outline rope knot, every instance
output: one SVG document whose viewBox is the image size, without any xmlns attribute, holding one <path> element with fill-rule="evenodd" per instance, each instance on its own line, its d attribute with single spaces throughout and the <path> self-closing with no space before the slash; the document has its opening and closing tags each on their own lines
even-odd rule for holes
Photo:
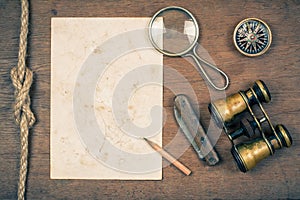
<svg viewBox="0 0 300 200">
<path fill-rule="evenodd" d="M 12 82 L 15 88 L 15 97 L 14 114 L 16 123 L 19 125 L 24 123 L 27 124 L 28 128 L 32 127 L 35 121 L 35 118 L 33 113 L 30 108 L 30 99 L 29 92 L 32 82 L 33 78 L 33 74 L 32 72 L 29 68 L 25 67 L 23 69 L 25 70 L 20 70 L 20 68 L 16 67 L 14 67 L 11 71 L 11 76 Z"/>
</svg>

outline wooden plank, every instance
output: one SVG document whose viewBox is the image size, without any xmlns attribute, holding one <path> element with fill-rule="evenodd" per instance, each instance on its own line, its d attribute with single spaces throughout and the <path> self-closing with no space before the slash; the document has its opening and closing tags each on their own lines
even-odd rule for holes
<svg viewBox="0 0 300 200">
<path fill-rule="evenodd" d="M 89 0 L 85 1 L 77 0 L 56 1 L 32 0 L 30 7 L 31 19 L 29 40 L 28 63 L 34 72 L 34 82 L 31 93 L 32 97 L 32 108 L 37 117 L 37 122 L 31 132 L 30 141 L 30 155 L 27 194 L 27 199 L 163 199 L 196 199 L 213 198 L 230 199 L 234 198 L 241 199 L 300 198 L 300 179 L 299 138 L 300 127 L 299 120 L 300 116 L 299 109 L 300 92 L 299 88 L 300 74 L 300 39 L 299 34 L 300 6 L 299 1 L 243 1 L 239 0 L 227 1 L 218 0 L 210 1 L 202 0 L 180 1 L 175 3 L 170 0 L 155 2 L 142 0 L 134 1 L 127 0 L 121 1 L 115 0 L 103 1 Z M 231 84 L 226 93 L 230 94 L 242 89 L 246 89 L 255 79 L 263 79 L 268 85 L 273 98 L 271 103 L 264 105 L 274 124 L 283 123 L 290 131 L 294 140 L 294 145 L 289 149 L 283 149 L 276 152 L 274 156 L 268 158 L 261 163 L 252 171 L 245 174 L 239 172 L 230 154 L 230 143 L 224 134 L 220 136 L 216 148 L 222 159 L 221 163 L 214 167 L 209 167 L 201 163 L 191 147 L 178 159 L 187 165 L 194 173 L 190 176 L 186 177 L 178 172 L 172 165 L 164 168 L 162 181 L 113 181 L 81 180 L 50 180 L 49 168 L 50 88 L 50 17 L 150 17 L 160 8 L 174 4 L 187 8 L 195 15 L 200 25 L 200 35 L 199 42 L 209 53 L 217 65 L 230 76 Z M 0 178 L 0 199 L 16 199 L 19 161 L 19 136 L 17 127 L 13 120 L 12 109 L 14 100 L 13 89 L 9 76 L 10 69 L 17 64 L 20 8 L 19 1 L 2 0 L 0 4 L 0 83 L 1 87 L 0 94 Z M 273 42 L 270 49 L 265 55 L 255 58 L 248 58 L 240 54 L 235 48 L 232 41 L 233 30 L 237 23 L 246 17 L 259 17 L 268 23 L 273 33 Z M 207 108 L 210 98 L 207 87 L 193 66 L 183 58 L 164 58 L 165 65 L 171 66 L 189 80 L 197 96 L 197 100 L 192 101 L 193 105 L 199 105 L 204 126 L 208 127 L 210 118 Z M 181 82 L 174 80 L 171 75 L 164 73 L 164 83 L 173 87 L 164 89 L 164 105 L 167 116 L 164 128 L 164 145 L 168 144 L 177 132 L 178 127 L 173 116 L 173 94 L 171 89 L 185 90 L 186 86 Z M 188 141 L 182 136 L 182 144 Z M 175 147 L 172 151 L 177 152 Z"/>
</svg>

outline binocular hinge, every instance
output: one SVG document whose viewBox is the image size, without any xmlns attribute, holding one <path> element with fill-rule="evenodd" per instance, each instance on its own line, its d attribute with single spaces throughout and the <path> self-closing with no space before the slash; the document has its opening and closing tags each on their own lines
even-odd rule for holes
<svg viewBox="0 0 300 200">
<path fill-rule="evenodd" d="M 271 122 L 269 117 L 264 109 L 262 105 L 258 99 L 257 95 L 254 92 L 252 88 L 250 88 L 253 93 L 254 97 L 257 99 L 258 103 L 259 106 L 264 116 L 264 119 L 265 117 L 273 133 L 278 141 L 280 145 L 281 148 L 283 145 L 280 138 L 279 137 L 276 132 L 274 127 Z"/>
<path fill-rule="evenodd" d="M 270 151 L 271 155 L 275 154 L 274 153 L 274 149 L 272 145 L 266 137 L 262 129 L 260 122 L 255 115 L 251 107 L 248 102 L 246 95 L 242 92 L 240 92 L 241 97 L 242 96 L 249 111 L 249 112 L 253 118 L 262 137 L 266 143 Z M 268 122 L 270 126 L 272 126 L 272 132 L 274 128 L 273 127 L 270 122 L 269 118 L 263 108 L 260 102 L 252 88 L 251 89 L 251 90 L 258 104 L 262 110 L 262 111 Z"/>
</svg>

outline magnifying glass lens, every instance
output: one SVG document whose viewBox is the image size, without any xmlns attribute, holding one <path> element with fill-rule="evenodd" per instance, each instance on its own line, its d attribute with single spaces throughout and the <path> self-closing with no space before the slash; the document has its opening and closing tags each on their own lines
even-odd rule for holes
<svg viewBox="0 0 300 200">
<path fill-rule="evenodd" d="M 156 46 L 158 48 L 162 51 L 173 55 L 171 56 L 179 56 L 187 53 L 186 51 L 190 50 L 192 46 L 197 39 L 197 27 L 196 23 L 191 16 L 186 13 L 179 10 L 173 9 L 165 10 L 157 15 L 152 24 L 150 32 L 152 36 L 153 42 Z M 162 29 L 158 27 L 163 27 L 163 31 Z"/>
</svg>

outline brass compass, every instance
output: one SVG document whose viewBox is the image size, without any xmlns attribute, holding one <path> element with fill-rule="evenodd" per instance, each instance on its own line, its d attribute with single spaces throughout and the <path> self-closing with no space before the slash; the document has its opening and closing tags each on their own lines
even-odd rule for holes
<svg viewBox="0 0 300 200">
<path fill-rule="evenodd" d="M 234 43 L 239 52 L 247 56 L 252 57 L 258 56 L 264 54 L 269 48 L 271 44 L 272 40 L 272 34 L 270 29 L 268 25 L 263 21 L 257 18 L 248 18 L 243 20 L 236 26 L 236 27 L 234 31 L 233 38 Z"/>
</svg>

